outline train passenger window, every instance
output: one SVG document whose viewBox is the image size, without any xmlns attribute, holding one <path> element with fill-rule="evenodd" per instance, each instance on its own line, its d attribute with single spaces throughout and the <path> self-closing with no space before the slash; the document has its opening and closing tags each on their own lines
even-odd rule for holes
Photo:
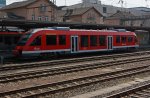
<svg viewBox="0 0 150 98">
<path fill-rule="evenodd" d="M 24 46 L 28 40 L 32 35 L 32 33 L 28 33 L 24 35 L 23 35 L 19 41 L 18 41 L 17 45 L 20 46 Z"/>
<path fill-rule="evenodd" d="M 56 41 L 57 36 L 55 35 L 47 35 L 46 38 L 46 44 L 49 45 L 56 45 L 57 43 L 57 39 Z"/>
<path fill-rule="evenodd" d="M 33 41 L 31 44 L 31 46 L 40 46 L 41 44 L 41 36 L 37 36 Z"/>
<path fill-rule="evenodd" d="M 12 37 L 10 36 L 4 36 L 5 44 L 9 45 L 12 44 Z"/>
<path fill-rule="evenodd" d="M 20 36 L 15 36 L 14 39 L 14 44 L 18 43 L 18 42 L 20 38 Z"/>
<path fill-rule="evenodd" d="M 90 36 L 90 46 L 97 46 L 97 36 Z"/>
<path fill-rule="evenodd" d="M 3 36 L 0 36 L 0 43 L 4 42 L 3 41 Z"/>
<path fill-rule="evenodd" d="M 133 37 L 128 37 L 128 42 L 133 42 Z"/>
<path fill-rule="evenodd" d="M 116 39 L 116 43 L 120 43 L 120 36 L 117 36 Z"/>
<path fill-rule="evenodd" d="M 66 36 L 64 35 L 59 35 L 59 45 L 66 45 Z"/>
<path fill-rule="evenodd" d="M 126 39 L 128 39 L 126 37 L 122 37 L 122 43 L 126 43 Z"/>
<path fill-rule="evenodd" d="M 88 47 L 88 36 L 86 35 L 82 35 L 81 38 L 81 47 Z"/>
<path fill-rule="evenodd" d="M 102 46 L 106 46 L 106 36 L 99 36 L 99 45 Z"/>
</svg>

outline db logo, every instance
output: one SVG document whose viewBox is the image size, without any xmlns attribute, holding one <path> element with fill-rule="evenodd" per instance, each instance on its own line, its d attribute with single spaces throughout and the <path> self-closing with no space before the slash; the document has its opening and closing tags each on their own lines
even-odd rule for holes
<svg viewBox="0 0 150 98">
<path fill-rule="evenodd" d="M 36 47 L 33 49 L 36 50 L 36 51 L 41 49 Z"/>
</svg>

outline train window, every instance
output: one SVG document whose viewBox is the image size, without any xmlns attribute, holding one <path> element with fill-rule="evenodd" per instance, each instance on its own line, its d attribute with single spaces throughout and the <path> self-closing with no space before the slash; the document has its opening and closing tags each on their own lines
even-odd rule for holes
<svg viewBox="0 0 150 98">
<path fill-rule="evenodd" d="M 88 47 L 88 36 L 86 35 L 82 35 L 81 38 L 81 47 Z"/>
<path fill-rule="evenodd" d="M 99 45 L 102 46 L 106 46 L 106 36 L 99 36 Z"/>
<path fill-rule="evenodd" d="M 133 42 L 133 37 L 128 37 L 128 42 Z"/>
<path fill-rule="evenodd" d="M 64 35 L 59 35 L 59 45 L 66 45 L 66 36 Z"/>
<path fill-rule="evenodd" d="M 41 36 L 39 36 L 35 38 L 31 44 L 31 46 L 40 46 L 41 44 Z"/>
<path fill-rule="evenodd" d="M 0 43 L 4 42 L 3 41 L 3 36 L 0 36 Z"/>
<path fill-rule="evenodd" d="M 19 41 L 20 37 L 21 36 L 15 36 L 14 39 L 14 44 L 15 44 Z"/>
<path fill-rule="evenodd" d="M 93 36 L 95 35 L 91 36 L 90 37 L 90 46 L 97 46 L 97 36 Z"/>
<path fill-rule="evenodd" d="M 126 43 L 126 37 L 122 37 L 122 43 Z"/>
<path fill-rule="evenodd" d="M 116 43 L 120 43 L 120 36 L 117 36 L 116 39 Z"/>
<path fill-rule="evenodd" d="M 17 45 L 20 46 L 24 46 L 29 38 L 32 36 L 32 33 L 28 33 L 24 35 L 23 35 L 19 41 L 18 41 Z"/>
<path fill-rule="evenodd" d="M 9 45 L 12 44 L 12 37 L 10 36 L 4 36 L 5 44 Z"/>
<path fill-rule="evenodd" d="M 46 44 L 49 45 L 56 45 L 57 43 L 57 39 L 56 41 L 57 37 L 56 35 L 47 35 L 46 38 Z"/>
</svg>

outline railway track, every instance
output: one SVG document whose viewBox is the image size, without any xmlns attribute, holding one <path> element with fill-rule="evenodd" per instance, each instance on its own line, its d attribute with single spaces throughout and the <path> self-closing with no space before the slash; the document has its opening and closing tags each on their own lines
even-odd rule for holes
<svg viewBox="0 0 150 98">
<path fill-rule="evenodd" d="M 142 74 L 140 73 L 149 72 L 150 70 L 150 69 L 149 65 L 144 65 L 146 66 L 134 67 L 136 68 L 125 69 L 113 72 L 111 72 L 103 74 L 99 74 L 97 75 L 84 77 L 75 79 L 69 80 L 53 83 L 40 85 L 33 87 L 26 88 L 14 90 L 6 92 L 1 92 L 0 94 L 0 98 L 14 98 L 18 97 L 27 98 L 35 98 L 47 95 L 48 94 L 53 94 L 66 91 L 66 90 L 70 90 L 82 87 L 84 87 L 89 85 L 93 85 L 97 83 L 107 82 L 108 81 L 117 79 L 121 78 L 130 77 L 133 75 Z"/>
<path fill-rule="evenodd" d="M 137 91 L 135 91 L 135 92 L 127 96 L 124 96 L 124 98 L 150 98 L 150 84 L 147 85 L 147 84 L 142 87 L 136 89 Z M 143 89 L 143 90 L 139 90 L 139 89 Z M 146 87 L 144 88 L 144 87 Z M 147 88 L 145 89 L 145 88 Z"/>
<path fill-rule="evenodd" d="M 30 59 L 28 58 L 21 59 L 13 58 L 8 58 L 4 60 L 6 62 L 2 62 L 6 65 L 7 64 L 18 64 L 29 63 L 33 63 L 38 61 L 39 62 L 47 61 L 54 60 L 59 60 L 57 59 L 62 60 L 63 57 L 63 59 L 80 58 L 78 57 L 82 58 L 89 57 L 95 55 L 95 56 L 102 55 L 108 55 L 112 54 L 110 55 L 118 54 L 122 54 L 120 53 L 124 54 L 125 53 L 136 52 L 149 51 L 150 49 L 149 47 L 144 47 L 142 48 L 137 49 L 139 50 L 133 51 L 120 51 L 116 52 L 118 51 L 114 52 L 112 52 L 108 53 L 110 52 L 106 53 L 108 52 L 104 53 L 103 52 L 101 53 L 84 54 L 80 55 L 75 56 L 77 55 L 73 55 L 69 56 L 71 55 L 66 55 L 62 57 L 62 55 L 57 57 L 56 56 L 52 57 L 54 56 L 46 58 L 36 58 L 36 57 L 31 59 L 30 57 Z"/>
<path fill-rule="evenodd" d="M 48 61 L 44 62 L 32 63 L 18 64 L 14 65 L 10 65 L 2 66 L 0 67 L 0 71 L 3 72 L 11 70 L 23 69 L 28 68 L 43 67 L 50 67 L 62 64 L 74 63 L 78 62 L 91 61 L 96 60 L 100 60 L 116 58 L 124 57 L 133 56 L 145 55 L 150 54 L 150 51 L 145 51 L 143 52 L 144 51 L 140 52 L 131 53 L 119 54 L 112 55 L 98 56 L 88 57 L 80 58 L 68 59 L 62 60 Z"/>
<path fill-rule="evenodd" d="M 88 64 L 83 64 L 71 66 L 67 67 L 69 66 L 61 67 L 51 68 L 44 70 L 31 71 L 19 73 L 11 74 L 4 75 L 0 75 L 0 83 L 5 83 L 12 82 L 21 81 L 26 79 L 30 79 L 44 77 L 48 76 L 57 75 L 61 74 L 70 73 L 86 70 L 90 70 L 100 68 L 108 67 L 114 65 L 118 65 L 122 64 L 131 63 L 145 61 L 150 60 L 150 56 L 147 57 L 137 58 L 136 58 L 121 60 L 106 62 L 103 63 L 99 62 Z"/>
<path fill-rule="evenodd" d="M 107 96 L 105 97 L 110 98 L 150 98 L 150 81 L 147 81 L 140 83 L 131 87 L 121 90 L 117 93 Z"/>
</svg>

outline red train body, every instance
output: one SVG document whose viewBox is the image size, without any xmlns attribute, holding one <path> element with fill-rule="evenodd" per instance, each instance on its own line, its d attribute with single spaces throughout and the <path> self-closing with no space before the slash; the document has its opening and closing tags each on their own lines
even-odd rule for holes
<svg viewBox="0 0 150 98">
<path fill-rule="evenodd" d="M 17 56 L 24 56 L 28 55 L 33 56 L 43 55 L 52 54 L 57 54 L 62 53 L 60 54 L 67 53 L 80 53 L 89 52 L 106 51 L 110 51 L 120 49 L 131 49 L 139 47 L 137 38 L 134 32 L 130 32 L 126 31 L 122 32 L 118 31 L 103 30 L 105 31 L 97 30 L 71 30 L 68 28 L 45 28 L 41 29 L 34 29 L 28 32 L 24 35 L 22 37 L 18 43 L 14 51 L 14 54 Z"/>
</svg>

